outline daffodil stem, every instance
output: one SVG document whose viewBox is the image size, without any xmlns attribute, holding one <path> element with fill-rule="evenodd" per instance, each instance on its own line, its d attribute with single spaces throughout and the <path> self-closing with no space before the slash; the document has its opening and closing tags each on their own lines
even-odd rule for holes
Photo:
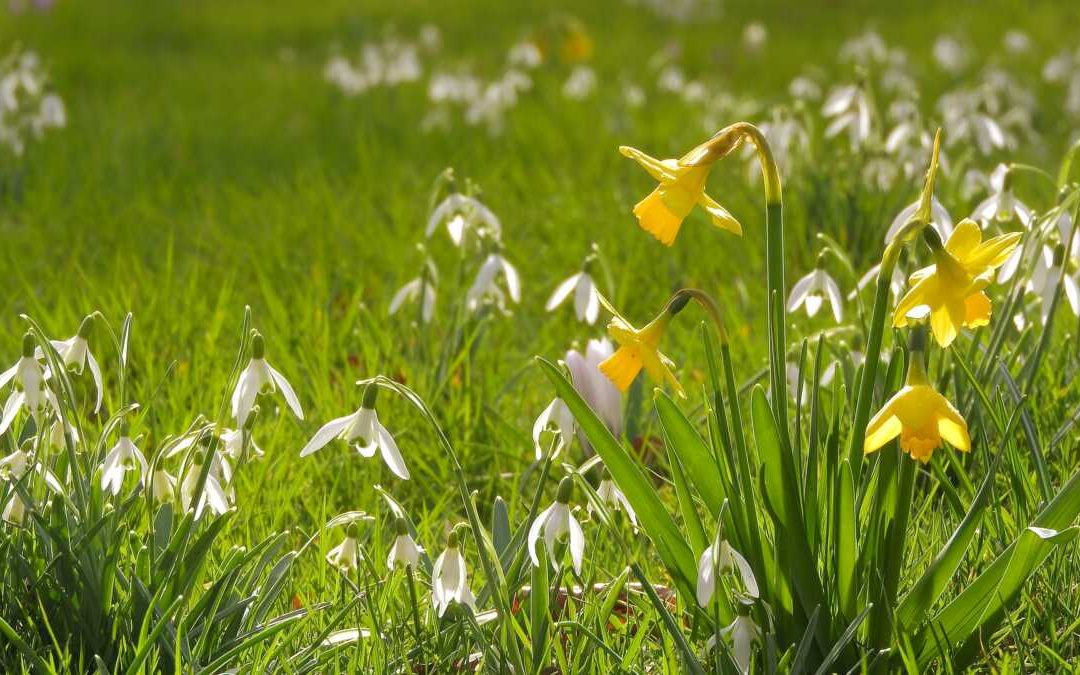
<svg viewBox="0 0 1080 675">
<path fill-rule="evenodd" d="M 864 363 L 858 386 L 859 388 L 849 441 L 848 454 L 853 476 L 857 482 L 860 474 L 863 457 L 863 439 L 870 414 L 886 319 L 886 314 L 888 310 L 891 278 L 903 245 L 903 239 L 898 235 L 886 248 L 878 273 L 873 311 L 868 338 Z"/>
</svg>

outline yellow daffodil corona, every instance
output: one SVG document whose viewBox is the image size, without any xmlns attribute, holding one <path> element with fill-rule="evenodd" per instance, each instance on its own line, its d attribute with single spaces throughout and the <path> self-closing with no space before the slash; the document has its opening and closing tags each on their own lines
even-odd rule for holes
<svg viewBox="0 0 1080 675">
<path fill-rule="evenodd" d="M 695 206 L 699 205 L 708 212 L 714 225 L 741 236 L 742 230 L 741 225 L 728 211 L 704 192 L 705 183 L 713 164 L 690 166 L 674 159 L 658 160 L 632 147 L 622 146 L 619 151 L 624 155 L 637 161 L 660 185 L 634 207 L 633 211 L 641 226 L 663 244 L 670 245 L 674 242 L 683 221 Z"/>
<path fill-rule="evenodd" d="M 923 365 L 923 354 L 920 350 L 913 350 L 905 386 L 896 393 L 868 423 L 864 443 L 864 454 L 871 454 L 899 435 L 900 448 L 914 459 L 926 464 L 943 439 L 960 451 L 970 451 L 970 439 L 966 422 L 954 406 L 929 383 Z"/>
<path fill-rule="evenodd" d="M 659 343 L 673 315 L 686 305 L 687 298 L 682 298 L 677 301 L 671 302 L 660 315 L 641 329 L 636 329 L 620 316 L 615 316 L 608 325 L 608 333 L 619 345 L 613 355 L 599 364 L 599 370 L 624 393 L 643 368 L 651 379 L 658 384 L 667 382 L 679 396 L 685 398 L 686 394 L 672 371 L 674 363 L 658 350 Z"/>
<path fill-rule="evenodd" d="M 933 251 L 935 264 L 917 271 L 910 276 L 911 288 L 898 304 L 892 324 L 896 327 L 905 327 L 913 320 L 922 320 L 928 315 L 931 329 L 937 342 L 943 347 L 950 346 L 962 327 L 976 327 L 988 324 L 991 316 L 991 302 L 983 290 L 991 283 L 993 270 L 1003 264 L 1018 244 L 1021 237 L 1020 233 L 1005 234 L 983 242 L 980 227 L 970 219 L 961 222 L 943 247 L 936 232 L 931 228 L 925 228 L 924 234 Z"/>
</svg>

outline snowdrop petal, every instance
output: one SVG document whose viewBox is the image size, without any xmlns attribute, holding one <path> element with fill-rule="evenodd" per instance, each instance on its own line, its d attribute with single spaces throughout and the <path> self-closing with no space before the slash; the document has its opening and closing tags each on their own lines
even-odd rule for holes
<svg viewBox="0 0 1080 675">
<path fill-rule="evenodd" d="M 267 365 L 271 376 L 274 382 L 280 389 L 288 405 L 298 419 L 303 420 L 304 416 L 299 400 L 290 384 L 283 375 L 272 367 Z"/>
<path fill-rule="evenodd" d="M 300 453 L 300 457 L 305 457 L 323 448 L 342 433 L 353 421 L 356 417 L 356 413 L 334 419 L 322 426 L 303 448 Z"/>
<path fill-rule="evenodd" d="M 579 272 L 566 279 L 558 285 L 548 300 L 545 306 L 545 311 L 552 311 L 565 301 L 570 294 L 578 285 L 578 281 L 581 277 L 583 273 Z"/>
<path fill-rule="evenodd" d="M 584 537 L 580 524 L 572 514 L 568 514 L 569 540 L 569 545 L 573 567 L 576 575 L 580 577 L 585 544 Z"/>
<path fill-rule="evenodd" d="M 539 567 L 540 563 L 536 551 L 536 543 L 540 536 L 542 530 L 545 526 L 549 516 L 554 506 L 554 504 L 539 514 L 534 520 L 530 527 L 527 539 L 529 554 L 533 565 Z"/>
<path fill-rule="evenodd" d="M 103 380 L 101 371 L 98 363 L 93 354 L 88 351 L 86 353 L 87 362 L 92 375 L 96 390 L 95 408 L 94 409 L 95 414 L 99 413 L 101 407 L 103 395 Z"/>
<path fill-rule="evenodd" d="M 392 472 L 400 478 L 404 480 L 408 480 L 410 475 L 402 456 L 395 441 L 390 433 L 380 424 L 377 429 L 379 449 L 383 459 Z"/>
</svg>

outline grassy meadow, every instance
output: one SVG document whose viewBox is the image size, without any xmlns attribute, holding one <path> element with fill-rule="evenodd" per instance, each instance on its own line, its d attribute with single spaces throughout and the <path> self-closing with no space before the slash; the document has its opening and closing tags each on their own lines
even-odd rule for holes
<svg viewBox="0 0 1080 675">
<path fill-rule="evenodd" d="M 1070 672 L 1080 660 L 1080 559 L 1075 541 L 1080 497 L 1079 321 L 1069 295 L 1080 277 L 1075 218 L 1080 170 L 1069 164 L 1080 117 L 1067 103 L 1071 86 L 1080 98 L 1080 8 L 1064 3 L 809 3 L 595 2 L 68 2 L 0 8 L 0 51 L 33 50 L 66 118 L 16 153 L 0 144 L 0 371 L 18 362 L 28 327 L 58 402 L 12 413 L 0 454 L 30 458 L 26 471 L 1 470 L 0 501 L 26 503 L 26 513 L 0 530 L 0 666 L 6 672 Z M 886 232 L 900 209 L 933 193 L 957 224 L 972 214 L 987 239 L 1014 233 L 1023 255 L 1011 278 L 980 269 L 993 314 L 942 347 L 919 326 L 894 326 L 893 314 L 909 273 L 937 261 L 919 233 L 930 221 L 920 208 L 899 259 L 902 289 L 855 285 L 883 256 Z M 601 293 L 636 327 L 648 323 L 682 287 L 704 289 L 721 309 L 726 338 L 694 304 L 672 322 L 661 343 L 687 396 L 643 373 L 620 399 L 620 428 L 598 421 L 555 363 L 604 335 L 610 309 L 588 326 L 568 303 L 546 312 L 548 296 L 593 253 L 588 269 Z M 677 157 L 740 120 L 768 126 L 783 184 L 783 256 L 766 254 L 767 218 L 756 154 L 739 149 L 712 165 L 707 191 L 742 224 L 742 237 L 718 229 L 695 207 L 669 249 L 640 228 L 632 209 L 657 182 L 618 151 L 624 144 L 660 158 Z M 926 351 L 930 383 L 964 416 L 971 452 L 940 446 L 924 464 L 901 438 L 863 457 L 863 429 Z M 238 427 L 229 399 L 255 347 L 250 328 L 264 336 L 266 360 L 292 383 L 305 416 L 292 415 L 280 391 L 265 392 L 226 480 L 209 461 L 221 427 Z M 368 406 L 360 381 L 383 375 L 377 409 L 410 471 L 408 481 L 339 440 L 304 458 L 300 451 L 325 422 Z M 528 527 L 569 476 L 584 537 L 584 569 L 530 563 Z M 363 64 L 363 47 L 396 42 L 416 48 L 417 78 L 345 89 L 327 75 L 334 57 Z M 425 237 L 431 211 L 454 189 L 482 201 L 501 221 L 501 234 L 454 246 L 443 223 Z M 451 537 L 460 539 L 478 609 L 432 609 L 433 562 Z M 793 284 L 820 264 L 840 286 L 844 316 L 786 308 Z M 96 311 L 88 341 L 105 377 L 100 412 L 89 373 L 64 368 L 45 340 L 69 337 Z M 497 251 L 520 275 L 520 301 L 470 303 L 474 276 Z M 719 565 L 716 598 L 695 603 L 701 552 L 721 539 L 747 558 L 755 579 Z M 415 302 L 390 315 L 392 296 L 429 261 L 438 269 L 435 315 L 425 322 Z M 557 394 L 568 404 L 578 428 L 537 445 L 559 455 L 535 458 L 533 422 Z M 831 131 L 830 91 L 851 84 L 867 102 L 866 130 Z M 150 462 L 140 473 L 134 459 L 115 495 L 100 485 L 107 452 L 128 434 Z M 418 565 L 388 571 L 386 560 L 398 528 L 396 507 L 426 554 Z M 599 507 L 594 490 L 609 476 L 637 511 L 637 524 Z M 529 82 L 485 109 L 468 101 L 512 70 Z M 439 72 L 474 78 L 456 101 L 436 102 L 432 81 Z M 344 573 L 326 560 L 345 537 L 359 539 L 361 562 Z M 1006 193 L 1031 209 L 980 217 L 973 215 L 989 195 Z M 219 481 L 227 502 L 224 513 L 188 508 Z M 924 189 L 932 136 L 941 126 L 944 140 L 935 183 Z M 740 616 L 756 623 L 747 663 L 733 635 Z M 787 278 L 770 313 L 765 269 L 781 265 Z M 61 417 L 81 431 L 48 448 L 49 426 Z M 159 500 L 148 474 L 164 466 L 176 484 Z M 914 137 L 889 142 L 900 122 L 912 122 Z M 432 412 L 426 416 L 394 383 L 412 389 Z M 990 178 L 997 164 L 1009 167 L 1004 190 Z M 0 394 L 26 392 L 21 373 Z M 799 77 L 821 91 L 792 92 Z M 801 406 L 778 387 L 804 392 Z M 525 44 L 521 64 L 506 55 Z"/>
</svg>

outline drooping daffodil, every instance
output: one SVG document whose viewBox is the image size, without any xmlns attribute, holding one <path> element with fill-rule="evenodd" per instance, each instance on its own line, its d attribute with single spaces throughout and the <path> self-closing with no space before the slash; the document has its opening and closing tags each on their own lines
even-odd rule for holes
<svg viewBox="0 0 1080 675">
<path fill-rule="evenodd" d="M 869 454 L 876 451 L 898 436 L 901 449 L 913 458 L 923 463 L 928 463 L 935 449 L 941 446 L 943 439 L 959 450 L 967 453 L 972 448 L 967 423 L 956 408 L 941 394 L 934 389 L 927 377 L 923 362 L 924 356 L 918 332 L 913 337 L 913 343 L 905 385 L 889 399 L 867 425 L 864 443 L 864 453 Z"/>
<path fill-rule="evenodd" d="M 688 160 L 700 156 L 699 149 L 695 149 L 678 160 L 672 159 L 658 160 L 632 147 L 622 146 L 618 149 L 625 156 L 634 160 L 660 183 L 651 193 L 635 205 L 633 212 L 639 222 L 640 226 L 662 243 L 670 246 L 674 241 L 684 220 L 697 204 L 709 214 L 713 225 L 739 235 L 743 232 L 741 225 L 726 209 L 705 193 L 705 184 L 712 167 L 711 162 L 699 165 Z"/>
<path fill-rule="evenodd" d="M 641 370 L 645 370 L 649 377 L 657 384 L 668 383 L 680 397 L 685 398 L 686 394 L 672 371 L 674 363 L 658 350 L 659 343 L 672 317 L 684 307 L 689 298 L 683 295 L 677 295 L 654 320 L 638 330 L 617 314 L 608 325 L 608 333 L 619 345 L 613 355 L 600 363 L 599 369 L 620 391 L 625 392 Z"/>
</svg>

